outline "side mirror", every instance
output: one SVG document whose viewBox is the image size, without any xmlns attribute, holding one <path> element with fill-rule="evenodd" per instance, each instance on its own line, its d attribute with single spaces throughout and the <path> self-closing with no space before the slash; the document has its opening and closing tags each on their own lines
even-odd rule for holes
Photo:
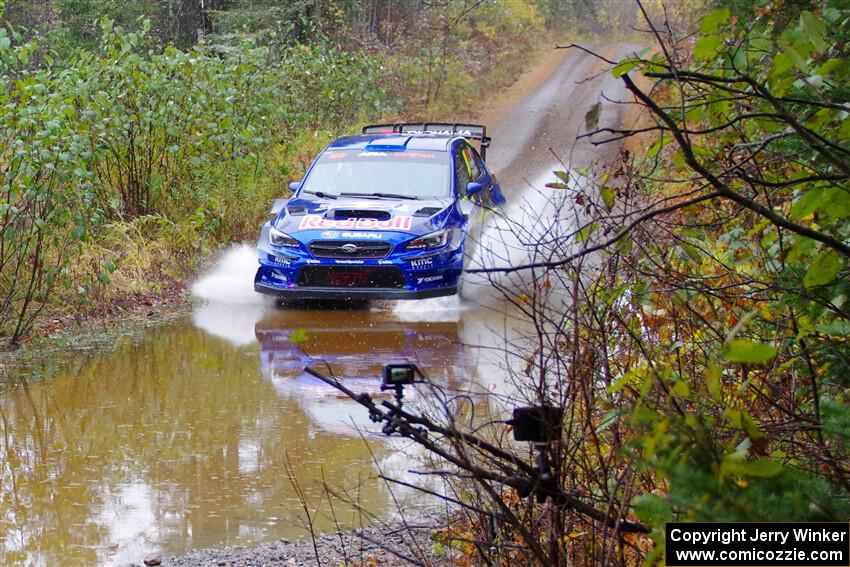
<svg viewBox="0 0 850 567">
<path fill-rule="evenodd" d="M 290 182 L 288 185 L 289 190 L 294 193 L 300 188 L 301 184 L 301 182 Z"/>
<path fill-rule="evenodd" d="M 479 193 L 483 190 L 484 186 L 483 184 L 475 182 L 470 182 L 467 184 L 466 193 L 468 197 L 470 197 L 475 195 Z"/>
</svg>

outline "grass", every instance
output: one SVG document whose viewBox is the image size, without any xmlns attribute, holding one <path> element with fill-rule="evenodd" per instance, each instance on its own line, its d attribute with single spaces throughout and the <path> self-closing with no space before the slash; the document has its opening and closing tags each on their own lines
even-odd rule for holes
<svg viewBox="0 0 850 567">
<path fill-rule="evenodd" d="M 110 351 L 127 342 L 140 340 L 148 330 L 170 324 L 183 318 L 190 312 L 190 303 L 184 294 L 160 299 L 152 316 L 150 307 L 142 304 L 136 309 L 127 309 L 113 316 L 102 315 L 79 321 L 67 316 L 52 320 L 60 322 L 51 334 L 39 334 L 13 351 L 0 351 L 0 393 L 15 379 L 42 379 L 50 376 L 74 363 L 80 363 L 80 357 L 87 357 Z"/>
</svg>

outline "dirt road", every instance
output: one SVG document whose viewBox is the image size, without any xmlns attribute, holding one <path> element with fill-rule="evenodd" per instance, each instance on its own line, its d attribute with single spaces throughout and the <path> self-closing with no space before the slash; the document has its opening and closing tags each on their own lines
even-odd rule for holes
<svg viewBox="0 0 850 567">
<path fill-rule="evenodd" d="M 487 157 L 488 164 L 497 172 L 502 186 L 510 199 L 530 183 L 534 183 L 555 168 L 564 169 L 559 160 L 571 168 L 592 167 L 597 162 L 605 162 L 617 155 L 619 144 L 611 144 L 595 147 L 586 140 L 576 141 L 576 136 L 587 131 L 586 118 L 588 112 L 597 113 L 599 127 L 618 125 L 622 122 L 626 106 L 613 101 L 629 101 L 622 83 L 611 75 L 609 64 L 576 48 L 557 50 L 559 60 L 550 74 L 541 77 L 533 71 L 529 73 L 530 84 L 520 84 L 526 92 L 506 108 L 498 108 L 482 117 L 487 122 L 493 141 Z M 609 60 L 618 60 L 637 50 L 638 46 L 626 44 L 614 44 L 605 46 L 588 46 Z M 544 67 L 552 66 L 551 56 L 543 61 Z"/>
</svg>

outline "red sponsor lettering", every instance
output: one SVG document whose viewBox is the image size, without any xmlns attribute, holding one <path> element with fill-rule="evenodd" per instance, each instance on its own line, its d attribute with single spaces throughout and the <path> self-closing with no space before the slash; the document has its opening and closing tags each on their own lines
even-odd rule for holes
<svg viewBox="0 0 850 567">
<path fill-rule="evenodd" d="M 437 157 L 437 155 L 432 153 L 419 152 L 411 151 L 407 151 L 403 152 L 392 153 L 393 157 L 406 158 L 429 159 L 433 159 Z"/>
<path fill-rule="evenodd" d="M 340 229 L 381 230 L 394 230 L 409 231 L 412 225 L 412 216 L 398 216 L 392 219 L 386 220 L 380 220 L 372 218 L 325 219 L 320 215 L 306 215 L 301 220 L 298 230 L 317 229 Z"/>
<path fill-rule="evenodd" d="M 330 221 L 325 221 L 332 223 L 332 226 L 329 226 L 329 228 L 347 229 L 355 228 L 355 226 L 357 219 L 353 218 L 347 218 L 349 219 Z"/>
<path fill-rule="evenodd" d="M 322 219 L 322 217 L 318 215 L 306 215 L 301 221 L 298 229 L 304 229 L 319 228 L 318 224 Z"/>
<path fill-rule="evenodd" d="M 327 284 L 332 286 L 347 287 L 364 287 L 368 286 L 369 278 L 369 273 L 364 271 L 346 271 L 344 272 L 335 272 L 327 275 Z"/>
</svg>

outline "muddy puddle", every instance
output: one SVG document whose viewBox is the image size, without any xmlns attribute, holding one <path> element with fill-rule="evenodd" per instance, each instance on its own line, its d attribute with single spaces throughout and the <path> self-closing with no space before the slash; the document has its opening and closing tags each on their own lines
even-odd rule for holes
<svg viewBox="0 0 850 567">
<path fill-rule="evenodd" d="M 225 279 L 211 285 L 225 291 L 233 302 L 199 305 L 191 319 L 160 328 L 108 354 L 76 361 L 69 369 L 43 380 L 13 382 L 0 397 L 0 565 L 127 565 L 154 551 L 168 555 L 211 546 L 244 545 L 306 535 L 302 503 L 293 485 L 293 475 L 315 515 L 315 530 L 326 532 L 368 521 L 360 514 L 391 515 L 396 508 L 388 490 L 375 476 L 376 470 L 403 475 L 413 457 L 378 434 L 365 411 L 302 372 L 306 364 L 333 373 L 359 391 L 377 392 L 381 365 L 386 361 L 415 360 L 434 381 L 452 386 L 465 382 L 468 369 L 459 337 L 460 317 L 430 321 L 419 312 L 399 317 L 391 309 L 331 310 L 282 310 L 257 298 L 239 300 L 240 288 Z M 344 496 L 328 502 L 326 486 Z"/>
<path fill-rule="evenodd" d="M 155 551 L 169 556 L 200 548 L 253 544 L 308 535 L 304 503 L 309 507 L 317 533 L 366 524 L 369 516 L 386 517 L 399 513 L 397 502 L 415 504 L 416 493 L 394 492 L 375 475 L 379 471 L 402 480 L 422 464 L 415 448 L 383 437 L 364 409 L 303 371 L 308 366 L 342 380 L 353 390 L 380 396 L 380 373 L 384 363 L 414 361 L 434 384 L 469 401 L 476 420 L 506 410 L 498 402 L 517 398 L 506 368 L 528 365 L 520 353 L 533 351 L 521 311 L 507 308 L 501 294 L 521 284 L 510 277 L 467 280 L 467 300 L 453 297 L 335 309 L 327 305 L 306 309 L 280 308 L 251 289 L 257 251 L 247 245 L 228 250 L 212 270 L 192 287 L 198 304 L 189 318 L 156 329 L 108 353 L 79 358 L 62 371 L 43 380 L 16 379 L 0 395 L 0 565 L 128 565 Z M 533 259 L 518 241 L 504 238 L 505 228 L 496 223 L 489 232 L 499 236 L 487 245 L 500 258 L 520 263 Z M 434 402 L 432 393 L 413 390 L 406 393 L 406 404 L 424 406 Z"/>
<path fill-rule="evenodd" d="M 192 287 L 198 304 L 189 318 L 160 327 L 105 354 L 80 357 L 61 372 L 40 380 L 16 379 L 0 395 L 0 565 L 126 565 L 154 552 L 170 555 L 206 547 L 247 545 L 308 535 L 304 503 L 308 506 L 317 532 L 347 529 L 398 513 L 397 501 L 415 506 L 416 493 L 390 490 L 377 476 L 377 472 L 416 482 L 407 471 L 423 465 L 415 448 L 383 436 L 362 408 L 303 371 L 308 366 L 344 381 L 352 390 L 380 396 L 380 368 L 390 362 L 414 362 L 443 391 L 467 399 L 475 420 L 507 411 L 499 403 L 518 399 L 507 369 L 528 366 L 522 352 L 533 352 L 534 333 L 524 321 L 522 309 L 509 308 L 503 296 L 523 285 L 514 275 L 467 279 L 466 301 L 457 297 L 346 307 L 281 308 L 251 289 L 257 251 L 245 245 L 226 252 L 213 270 Z M 483 235 L 493 258 L 476 260 L 476 264 L 522 263 L 536 259 L 538 252 L 522 244 L 523 235 L 506 239 L 507 227 L 496 221 Z M 407 391 L 405 403 L 422 407 L 434 403 L 433 392 L 424 391 Z M 539 219 L 547 203 L 526 203 Z"/>
</svg>

